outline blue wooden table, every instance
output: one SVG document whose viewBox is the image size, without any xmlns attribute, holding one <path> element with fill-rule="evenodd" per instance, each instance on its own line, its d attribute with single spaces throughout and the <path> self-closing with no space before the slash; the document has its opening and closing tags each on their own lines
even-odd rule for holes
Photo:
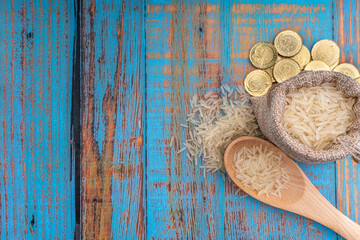
<svg viewBox="0 0 360 240">
<path fill-rule="evenodd" d="M 112 0 L 20 0 L 3 0 L 0 4 L 0 233 L 0 239 L 73 239 L 80 236 L 85 239 L 340 239 L 334 232 L 308 219 L 271 207 L 238 193 L 227 178 L 217 173 L 203 176 L 200 167 L 176 153 L 186 136 L 179 124 L 184 122 L 189 109 L 189 99 L 194 93 L 203 94 L 210 89 L 217 90 L 223 84 L 241 85 L 246 74 L 253 68 L 248 60 L 249 49 L 255 42 L 272 41 L 279 30 L 290 29 L 298 31 L 309 48 L 320 39 L 334 39 L 341 48 L 341 62 L 351 62 L 360 68 L 360 2 L 354 0 L 256 1 L 218 1 Z M 300 164 L 305 173 L 324 196 L 341 211 L 355 221 L 360 222 L 360 167 L 347 158 L 341 161 L 316 166 Z M 176 140 L 170 147 L 171 137 Z"/>
</svg>

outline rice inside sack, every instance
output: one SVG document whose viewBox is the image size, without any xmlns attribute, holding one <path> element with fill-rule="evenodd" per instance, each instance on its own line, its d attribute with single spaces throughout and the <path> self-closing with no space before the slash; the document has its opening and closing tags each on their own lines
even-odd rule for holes
<svg viewBox="0 0 360 240">
<path fill-rule="evenodd" d="M 286 170 L 283 166 L 283 161 L 280 156 L 276 155 L 271 151 L 268 151 L 266 147 L 260 146 L 255 146 L 250 148 L 244 147 L 237 153 L 235 153 L 235 168 L 236 178 L 238 178 L 246 188 L 251 189 L 257 191 L 258 196 L 265 194 L 268 198 L 270 194 L 281 198 L 281 190 L 286 189 L 286 184 L 289 180 L 289 176 Z"/>
<path fill-rule="evenodd" d="M 311 164 L 318 164 L 335 161 L 341 159 L 351 156 L 354 161 L 360 162 L 360 97 L 360 84 L 353 79 L 343 74 L 330 71 L 304 71 L 297 75 L 280 84 L 275 84 L 269 90 L 266 95 L 259 97 L 251 97 L 252 104 L 260 128 L 263 134 L 272 142 L 290 157 L 298 161 Z M 330 83 L 335 84 L 337 90 L 341 92 L 346 98 L 354 98 L 355 102 L 352 108 L 355 118 L 353 122 L 349 127 L 345 133 L 339 136 L 332 142 L 322 150 L 303 144 L 289 133 L 289 127 L 284 127 L 284 111 L 288 104 L 287 102 L 288 95 L 302 88 L 315 87 L 325 83 Z"/>
<path fill-rule="evenodd" d="M 355 119 L 355 115 L 352 109 L 355 102 L 355 98 L 345 97 L 344 94 L 337 89 L 334 83 L 328 83 L 323 83 L 317 86 L 300 88 L 287 94 L 287 104 L 283 111 L 283 122 L 284 126 L 292 137 L 307 146 L 319 150 L 325 150 L 330 148 L 334 143 L 338 143 L 337 138 L 346 134 L 353 123 Z"/>
</svg>

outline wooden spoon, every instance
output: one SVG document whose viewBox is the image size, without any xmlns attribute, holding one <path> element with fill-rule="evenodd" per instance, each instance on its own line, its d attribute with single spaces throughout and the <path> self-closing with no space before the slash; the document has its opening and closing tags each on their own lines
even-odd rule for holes
<svg viewBox="0 0 360 240">
<path fill-rule="evenodd" d="M 299 214 L 318 222 L 327 227 L 333 230 L 342 236 L 349 240 L 360 240 L 360 225 L 356 223 L 343 214 L 327 201 L 309 180 L 297 164 L 276 146 L 260 138 L 245 136 L 247 137 L 241 137 L 230 143 L 226 150 L 224 158 L 225 167 L 230 177 L 235 183 L 237 185 L 249 195 L 258 200 L 275 207 Z M 265 195 L 258 196 L 256 191 L 246 188 L 236 177 L 234 166 L 235 155 L 242 147 L 252 147 L 256 145 L 262 145 L 269 150 L 282 157 L 284 164 L 284 166 L 289 174 L 290 180 L 286 185 L 287 189 L 283 189 L 281 192 L 281 198 L 272 195 L 268 197 Z"/>
</svg>

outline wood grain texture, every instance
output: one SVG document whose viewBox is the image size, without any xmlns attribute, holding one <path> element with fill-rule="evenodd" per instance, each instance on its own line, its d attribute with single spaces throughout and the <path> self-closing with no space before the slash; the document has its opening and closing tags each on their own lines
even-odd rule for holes
<svg viewBox="0 0 360 240">
<path fill-rule="evenodd" d="M 74 1 L 26 1 L 4 0 L 0 4 L 0 109 L 0 239 L 70 239 L 74 238 L 75 222 L 74 195 L 74 175 L 70 155 L 70 118 L 74 31 L 75 26 Z"/>
<path fill-rule="evenodd" d="M 233 61 L 234 69 L 244 69 L 244 72 L 239 72 L 234 79 L 244 79 L 246 73 L 252 68 L 248 61 L 248 50 L 255 43 L 261 41 L 272 41 L 278 32 L 285 29 L 292 29 L 300 33 L 303 39 L 305 45 L 311 48 L 316 41 L 323 38 L 332 38 L 332 5 L 327 1 L 303 1 L 300 3 L 295 1 L 277 2 L 276 4 L 271 1 L 262 1 L 257 4 L 251 1 L 234 4 L 234 9 L 233 22 L 234 28 Z M 317 223 L 302 217 L 270 207 L 251 198 L 246 198 L 239 201 L 233 189 L 229 188 L 229 198 L 228 205 L 232 206 L 231 210 L 225 210 L 229 215 L 229 237 L 234 239 L 237 238 L 270 238 L 279 239 L 283 238 L 290 239 L 336 239 L 337 235 L 333 232 Z M 335 185 L 334 180 L 336 171 L 334 163 L 318 165 L 314 166 L 300 163 L 300 166 L 311 181 L 326 198 L 336 207 L 335 194 Z M 242 228 L 238 227 L 238 209 L 244 209 L 243 224 Z M 246 229 L 245 234 L 243 229 Z"/>
<path fill-rule="evenodd" d="M 219 9 L 217 5 L 206 3 L 194 3 L 175 1 L 164 4 L 160 1 L 147 1 L 147 8 L 146 34 L 147 44 L 146 52 L 147 60 L 147 186 L 147 200 L 148 204 L 147 225 L 147 238 L 152 239 L 221 239 L 224 235 L 223 218 L 222 206 L 218 205 L 224 193 L 223 181 L 217 176 L 209 176 L 208 180 L 203 177 L 200 168 L 193 162 L 188 162 L 185 156 L 176 154 L 185 138 L 185 134 L 179 124 L 185 122 L 186 114 L 189 110 L 189 97 L 196 92 L 201 93 L 205 87 L 218 87 L 219 83 L 223 77 L 219 60 L 220 54 L 218 47 L 220 38 L 218 13 Z M 175 140 L 173 147 L 170 147 L 170 140 L 173 136 Z"/>
<path fill-rule="evenodd" d="M 341 51 L 340 63 L 349 62 L 360 68 L 360 22 L 359 18 L 360 10 L 360 5 L 359 1 L 346 1 L 342 0 L 340 1 L 334 1 L 334 35 L 335 41 L 339 44 Z M 360 165 L 355 163 L 350 158 L 337 162 L 337 176 L 336 180 L 337 188 L 337 201 L 339 210 L 341 211 L 353 220 L 360 223 Z"/>
<path fill-rule="evenodd" d="M 287 212 L 276 209 L 261 203 L 249 197 L 241 198 L 227 178 L 224 180 L 220 174 L 209 175 L 204 179 L 199 169 L 194 163 L 186 161 L 185 154 L 177 155 L 186 134 L 179 125 L 185 121 L 190 96 L 197 92 L 201 94 L 210 89 L 218 89 L 221 83 L 241 84 L 245 75 L 253 68 L 248 60 L 248 50 L 257 41 L 271 41 L 280 30 L 290 28 L 298 31 L 304 38 L 304 42 L 309 48 L 320 38 L 332 38 L 332 4 L 327 1 L 301 1 L 290 1 L 274 3 L 270 1 L 180 1 L 165 2 L 158 0 L 148 0 L 146 24 L 147 90 L 147 195 L 148 208 L 147 237 L 157 239 L 191 238 L 198 239 L 281 239 L 337 239 L 337 235 L 330 230 L 312 221 Z M 336 167 L 334 163 L 315 166 L 300 164 L 304 171 L 318 189 L 332 204 L 336 206 L 335 183 Z M 172 137 L 176 138 L 173 147 L 168 146 Z"/>
<path fill-rule="evenodd" d="M 110 1 L 84 0 L 82 7 L 81 31 L 82 47 L 82 144 L 81 191 L 82 197 L 81 217 L 82 239 L 145 239 L 144 167 L 143 154 L 144 142 L 143 138 L 144 124 L 145 70 L 144 46 L 145 37 L 143 33 L 144 27 L 143 21 L 144 15 L 142 1 Z"/>
<path fill-rule="evenodd" d="M 323 38 L 334 39 L 341 47 L 341 60 L 360 65 L 359 2 L 354 0 L 327 1 L 323 0 L 288 1 L 212 0 L 124 0 L 120 1 L 82 0 L 81 13 L 82 138 L 81 163 L 81 227 L 82 239 L 338 239 L 338 235 L 313 221 L 279 210 L 238 193 L 229 180 L 217 173 L 203 176 L 199 167 L 185 159 L 186 153 L 176 154 L 186 137 L 186 131 L 180 127 L 189 111 L 189 99 L 194 93 L 203 94 L 209 90 L 218 90 L 222 83 L 241 85 L 246 74 L 253 68 L 248 60 L 248 51 L 257 41 L 271 41 L 280 30 L 291 28 L 303 35 L 305 45 L 311 48 L 314 43 Z M 70 117 L 75 25 L 75 1 L 5 0 L 0 2 L 0 139 L 0 239 L 72 239 L 75 231 L 74 186 L 74 170 L 70 155 Z M 337 162 L 315 166 L 299 164 L 311 181 L 330 202 L 355 221 L 360 222 L 359 190 L 360 186 L 360 167 L 348 159 Z M 175 144 L 169 147 L 172 136 Z"/>
</svg>

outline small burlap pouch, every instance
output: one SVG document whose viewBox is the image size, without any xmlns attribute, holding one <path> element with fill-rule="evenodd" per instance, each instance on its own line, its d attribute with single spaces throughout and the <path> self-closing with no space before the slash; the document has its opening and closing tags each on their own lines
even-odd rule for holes
<svg viewBox="0 0 360 240">
<path fill-rule="evenodd" d="M 351 78 L 340 73 L 329 71 L 324 71 L 308 72 L 304 71 L 280 84 L 276 84 L 271 87 L 266 95 L 259 97 L 250 97 L 259 126 L 265 136 L 293 159 L 306 163 L 317 164 L 329 162 L 341 159 L 349 156 L 353 156 L 353 160 L 359 162 L 360 144 L 360 89 L 360 84 Z M 291 137 L 287 130 L 282 123 L 282 114 L 283 110 L 286 105 L 286 95 L 295 90 L 304 87 L 308 87 L 320 85 L 325 82 L 334 82 L 339 90 L 347 97 L 353 97 L 357 98 L 356 102 L 353 108 L 357 120 L 352 124 L 347 134 L 343 136 L 338 137 L 338 143 L 334 144 L 327 150 L 319 150 L 313 149 L 301 143 L 297 140 Z"/>
</svg>

